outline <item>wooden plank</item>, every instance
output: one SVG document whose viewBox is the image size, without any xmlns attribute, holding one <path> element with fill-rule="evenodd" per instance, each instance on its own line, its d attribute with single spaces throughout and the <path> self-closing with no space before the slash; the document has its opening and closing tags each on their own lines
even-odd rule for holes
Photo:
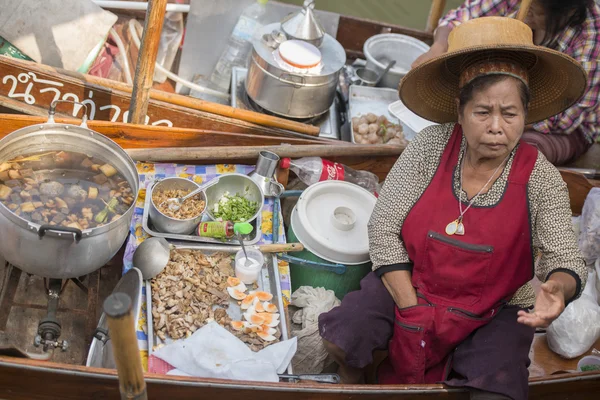
<svg viewBox="0 0 600 400">
<path fill-rule="evenodd" d="M 99 85 L 98 81 L 109 82 L 114 86 L 128 88 L 131 92 L 131 86 L 108 80 L 70 72 L 72 76 L 63 74 L 48 66 L 0 56 L 0 105 L 35 115 L 45 115 L 52 101 L 58 99 L 69 99 L 85 103 L 90 109 L 89 119 L 117 122 L 127 122 L 131 97 L 130 93 Z M 255 121 L 261 123 L 273 122 L 270 116 L 216 104 L 218 109 L 224 108 L 231 111 L 229 117 L 176 105 L 166 102 L 152 99 L 149 104 L 145 123 L 154 126 L 175 127 L 215 130 L 258 135 L 269 135 L 283 137 L 308 137 L 295 131 L 274 127 L 262 126 L 257 123 L 244 121 L 248 113 L 256 116 Z M 62 103 L 58 108 L 58 112 L 68 113 L 73 116 L 81 116 L 80 107 Z M 295 128 L 298 123 L 293 121 L 283 120 L 282 126 Z M 162 92 L 168 100 L 178 95 Z M 194 99 L 193 103 L 196 104 L 200 100 Z M 215 103 L 202 102 L 211 105 Z"/>
<path fill-rule="evenodd" d="M 156 126 L 135 125 L 122 123 L 114 123 L 103 121 L 88 121 L 89 128 L 105 135 L 126 148 L 173 147 L 220 146 L 239 146 L 278 145 L 286 142 L 291 145 L 322 144 L 334 144 L 350 146 L 353 145 L 345 142 L 322 140 L 313 138 L 303 139 L 271 136 L 265 135 L 248 135 L 240 133 L 221 132 L 210 130 L 175 128 L 167 128 Z M 42 124 L 47 122 L 47 116 L 41 117 L 7 114 L 0 114 L 0 138 L 24 127 L 36 124 Z M 79 125 L 80 121 L 72 118 L 55 118 L 56 122 L 63 123 L 70 123 Z"/>
<path fill-rule="evenodd" d="M 137 124 L 143 124 L 148 107 L 150 92 L 152 86 L 156 61 L 159 47 L 160 37 L 162 30 L 166 8 L 167 0 L 149 0 L 141 42 L 140 49 L 136 66 L 135 76 L 133 82 L 132 99 L 129 110 L 129 117 L 127 122 Z"/>
</svg>

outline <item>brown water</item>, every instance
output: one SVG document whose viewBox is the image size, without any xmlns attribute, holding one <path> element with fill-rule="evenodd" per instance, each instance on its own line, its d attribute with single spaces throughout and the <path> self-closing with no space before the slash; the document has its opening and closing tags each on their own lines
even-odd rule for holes
<svg viewBox="0 0 600 400">
<path fill-rule="evenodd" d="M 432 1 L 430 0 L 316 0 L 315 5 L 316 9 L 333 12 L 345 15 L 385 22 L 421 30 L 425 29 L 428 16 Z M 446 9 L 448 10 L 457 7 L 463 3 L 463 0 L 447 0 Z M 278 0 L 284 3 L 302 5 L 303 0 Z"/>
</svg>

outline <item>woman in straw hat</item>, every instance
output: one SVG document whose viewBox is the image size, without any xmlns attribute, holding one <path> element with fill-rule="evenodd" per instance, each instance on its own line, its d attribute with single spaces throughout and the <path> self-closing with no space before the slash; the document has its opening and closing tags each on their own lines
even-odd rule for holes
<svg viewBox="0 0 600 400">
<path fill-rule="evenodd" d="M 572 105 L 585 90 L 585 72 L 576 61 L 561 53 L 533 45 L 531 28 L 515 19 L 488 17 L 466 22 L 451 32 L 449 52 L 410 70 L 400 85 L 400 96 L 406 106 L 423 117 L 443 124 L 424 129 L 407 147 L 388 176 L 369 223 L 370 253 L 374 270 L 361 281 L 361 289 L 345 296 L 340 306 L 319 317 L 319 328 L 326 347 L 340 365 L 340 374 L 346 382 L 361 382 L 362 369 L 373 362 L 372 351 L 388 348 L 389 358 L 377 368 L 379 383 L 445 383 L 479 390 L 472 398 L 527 399 L 528 389 L 528 354 L 536 327 L 547 327 L 561 313 L 567 303 L 579 297 L 588 275 L 573 232 L 567 189 L 559 173 L 536 148 L 520 141 L 525 125 L 545 119 Z M 530 282 L 535 274 L 543 284 L 536 298 Z"/>
<path fill-rule="evenodd" d="M 535 44 L 557 50 L 572 57 L 585 68 L 588 78 L 588 85 L 584 96 L 574 105 L 560 113 L 527 127 L 523 136 L 523 140 L 535 146 L 555 165 L 563 165 L 579 157 L 586 152 L 600 136 L 599 116 L 600 112 L 600 66 L 598 62 L 600 55 L 600 4 L 593 0 L 534 0 L 525 21 L 533 30 L 533 40 Z M 522 0 L 469 0 L 456 9 L 450 11 L 440 22 L 434 34 L 434 42 L 429 51 L 415 61 L 414 66 L 445 53 L 448 49 L 448 36 L 452 29 L 465 21 L 485 16 L 500 16 L 515 17 L 521 5 Z"/>
</svg>

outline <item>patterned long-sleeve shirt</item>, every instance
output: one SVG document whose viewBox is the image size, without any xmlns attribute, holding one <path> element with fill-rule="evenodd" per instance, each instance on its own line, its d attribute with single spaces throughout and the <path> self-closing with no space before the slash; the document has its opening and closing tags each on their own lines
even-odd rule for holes
<svg viewBox="0 0 600 400">
<path fill-rule="evenodd" d="M 577 103 L 565 111 L 544 121 L 534 124 L 534 129 L 543 133 L 570 133 L 579 128 L 588 140 L 593 143 L 600 135 L 599 117 L 600 109 L 600 67 L 599 63 L 600 51 L 600 6 L 596 0 L 593 6 L 589 11 L 585 23 L 579 27 L 568 27 L 559 33 L 553 49 L 570 56 L 579 62 L 587 73 L 588 82 L 585 94 Z M 466 0 L 463 5 L 451 11 L 440 20 L 439 26 L 458 25 L 462 22 L 484 16 L 505 16 L 514 18 L 518 11 L 521 0 Z"/>
<path fill-rule="evenodd" d="M 435 174 L 445 148 L 452 134 L 454 124 L 430 126 L 419 133 L 403 152 L 386 179 L 369 223 L 370 254 L 375 272 L 380 275 L 387 271 L 405 269 L 412 264 L 401 236 L 401 231 L 405 218 L 424 192 Z M 538 157 L 528 183 L 528 194 L 533 250 L 538 261 L 535 268 L 536 277 L 544 283 L 553 272 L 562 271 L 571 274 L 577 282 L 577 299 L 587 280 L 587 268 L 577 244 L 577 240 L 572 226 L 570 204 L 567 188 L 558 171 L 542 154 L 538 152 Z M 492 185 L 487 192 L 476 197 L 474 207 L 490 207 L 499 202 L 502 198 L 513 159 L 512 154 L 502 174 Z M 535 298 L 532 286 L 528 283 L 519 290 L 512 299 L 511 304 L 526 307 L 533 305 Z M 454 189 L 457 199 L 460 188 L 459 168 L 455 168 Z M 463 139 L 458 163 L 462 161 L 467 142 Z M 462 198 L 467 198 L 466 192 L 462 192 Z"/>
</svg>

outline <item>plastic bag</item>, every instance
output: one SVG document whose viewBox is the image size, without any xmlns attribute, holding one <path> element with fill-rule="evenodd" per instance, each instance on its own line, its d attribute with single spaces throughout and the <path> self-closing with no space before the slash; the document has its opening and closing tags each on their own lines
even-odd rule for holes
<svg viewBox="0 0 600 400">
<path fill-rule="evenodd" d="M 550 349 L 556 353 L 568 359 L 574 358 L 580 356 L 589 350 L 600 337 L 600 306 L 598 302 L 599 293 L 597 293 L 597 271 L 591 271 L 588 275 L 588 280 L 581 297 L 569 304 L 561 315 L 550 326 L 547 331 L 547 339 Z M 598 270 L 598 263 L 596 267 Z"/>
<path fill-rule="evenodd" d="M 163 28 L 160 39 L 156 62 L 158 63 L 168 70 L 171 70 L 175 57 L 183 40 L 184 27 L 183 14 L 178 12 L 167 12 L 165 16 Z M 166 82 L 167 76 L 159 70 L 155 70 L 153 80 L 159 83 Z"/>
<path fill-rule="evenodd" d="M 592 188 L 585 200 L 580 221 L 580 226 L 579 247 L 585 260 L 586 260 L 587 265 L 592 265 L 600 255 L 600 188 Z"/>
</svg>

